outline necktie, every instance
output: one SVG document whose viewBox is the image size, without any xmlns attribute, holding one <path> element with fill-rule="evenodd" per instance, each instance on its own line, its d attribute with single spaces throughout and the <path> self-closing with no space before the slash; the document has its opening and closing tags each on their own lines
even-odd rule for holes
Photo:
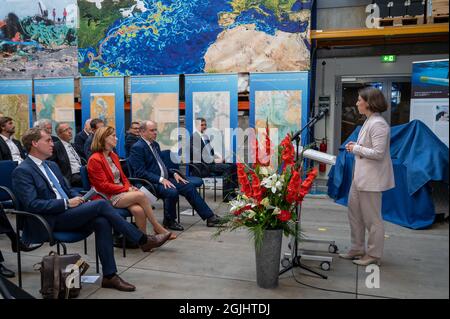
<svg viewBox="0 0 450 319">
<path fill-rule="evenodd" d="M 151 142 L 150 146 L 156 159 L 163 171 L 162 170 L 163 176 L 163 178 L 168 179 L 168 172 L 166 167 L 164 163 L 159 155 L 157 150 L 156 149 L 155 145 L 152 143 Z"/>
<path fill-rule="evenodd" d="M 81 160 L 77 153 L 73 147 L 72 144 L 69 144 L 69 149 L 72 154 L 80 165 L 81 165 Z"/>
<path fill-rule="evenodd" d="M 65 192 L 61 186 L 59 182 L 52 172 L 48 166 L 45 162 L 42 162 L 42 164 L 47 175 L 53 185 L 59 193 L 63 199 L 69 199 L 68 195 Z"/>
</svg>

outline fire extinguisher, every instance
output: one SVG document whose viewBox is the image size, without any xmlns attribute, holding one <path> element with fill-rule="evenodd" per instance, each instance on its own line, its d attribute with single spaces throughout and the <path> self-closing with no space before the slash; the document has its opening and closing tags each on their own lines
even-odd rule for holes
<svg viewBox="0 0 450 319">
<path fill-rule="evenodd" d="M 327 142 L 326 138 L 323 138 L 321 143 L 319 147 L 319 151 L 325 153 L 327 152 Z M 319 172 L 321 173 L 325 173 L 326 171 L 326 164 L 324 163 L 319 163 Z"/>
</svg>

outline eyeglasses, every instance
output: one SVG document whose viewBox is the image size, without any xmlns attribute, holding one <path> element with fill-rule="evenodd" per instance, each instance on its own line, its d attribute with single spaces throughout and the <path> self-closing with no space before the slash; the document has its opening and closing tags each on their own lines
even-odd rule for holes
<svg viewBox="0 0 450 319">
<path fill-rule="evenodd" d="M 72 131 L 73 129 L 70 127 L 69 127 L 65 129 L 60 132 Z"/>
<path fill-rule="evenodd" d="M 157 132 L 157 129 L 150 129 L 149 131 L 153 132 Z"/>
</svg>

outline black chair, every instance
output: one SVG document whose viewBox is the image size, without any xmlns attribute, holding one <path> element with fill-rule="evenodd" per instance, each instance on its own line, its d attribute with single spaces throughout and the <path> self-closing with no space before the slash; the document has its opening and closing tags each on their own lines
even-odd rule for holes
<svg viewBox="0 0 450 319">
<path fill-rule="evenodd" d="M 20 241 L 29 242 L 27 235 L 26 225 L 28 222 L 28 229 L 32 229 L 36 232 L 38 228 L 44 231 L 47 235 L 47 239 L 39 243 L 48 242 L 50 246 L 56 245 L 58 254 L 60 254 L 60 247 L 63 247 L 63 254 L 67 254 L 66 243 L 75 243 L 85 239 L 92 234 L 93 231 L 85 232 L 66 231 L 64 232 L 56 231 L 58 232 L 52 231 L 47 221 L 42 216 L 32 213 L 20 210 L 19 204 L 13 192 L 8 188 L 4 186 L 0 186 L 0 193 L 3 193 L 3 196 L 8 196 L 13 203 L 14 209 L 5 209 L 5 212 L 16 215 L 16 227 L 17 239 L 16 246 L 20 248 Z M 19 248 L 17 251 L 18 275 L 19 287 L 22 287 L 21 258 L 21 251 Z M 97 274 L 99 272 L 99 267 L 97 250 L 95 247 L 96 265 Z"/>
<path fill-rule="evenodd" d="M 13 170 L 18 166 L 17 162 L 8 160 L 3 160 L 5 161 L 0 161 L 0 186 L 3 186 L 9 189 L 12 189 L 12 174 Z M 5 208 L 13 208 L 13 204 L 11 200 L 9 195 L 4 193 L 5 192 L 1 192 L 0 195 L 0 201 Z"/>
<path fill-rule="evenodd" d="M 80 169 L 80 173 L 82 181 L 83 189 L 84 191 L 88 191 L 91 189 L 90 180 L 89 182 L 87 167 L 83 165 Z M 126 218 L 130 217 L 132 223 L 133 217 L 131 213 L 130 213 L 128 209 L 116 209 L 122 217 L 126 219 Z M 124 235 L 123 237 L 122 248 L 123 252 L 123 256 L 125 259 L 126 255 L 126 239 Z M 99 196 L 101 196 L 103 199 L 108 200 L 108 198 L 103 194 L 99 192 L 97 192 Z M 87 243 L 85 239 L 85 250 L 86 252 Z"/>
<path fill-rule="evenodd" d="M 205 187 L 203 179 L 201 177 L 193 176 L 185 176 L 181 171 L 181 166 L 186 166 L 189 168 L 184 171 L 189 171 L 189 169 L 195 171 L 199 172 L 197 167 L 192 164 L 188 163 L 176 163 L 172 160 L 171 155 L 174 155 L 174 159 L 177 156 L 169 150 L 165 150 L 161 152 L 162 156 L 161 155 L 162 160 L 168 169 L 172 171 L 177 173 L 185 179 L 194 185 L 201 195 L 202 194 L 203 200 L 205 197 Z M 178 223 L 180 220 L 180 206 L 178 201 L 177 213 L 178 217 Z M 194 208 L 192 208 L 192 216 L 194 216 Z"/>
</svg>

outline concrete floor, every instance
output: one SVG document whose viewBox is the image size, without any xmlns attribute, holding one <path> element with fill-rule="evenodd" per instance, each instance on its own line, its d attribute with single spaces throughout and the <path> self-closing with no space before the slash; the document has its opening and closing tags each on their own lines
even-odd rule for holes
<svg viewBox="0 0 450 319">
<path fill-rule="evenodd" d="M 160 298 L 201 299 L 219 298 L 230 299 L 252 299 L 307 298 L 326 299 L 371 298 L 449 298 L 449 226 L 447 222 L 436 224 L 428 230 L 411 230 L 385 222 L 386 236 L 383 264 L 380 268 L 380 288 L 367 288 L 365 283 L 368 275 L 363 267 L 359 267 L 328 252 L 328 245 L 308 243 L 301 244 L 301 248 L 314 251 L 319 254 L 334 257 L 330 271 L 322 271 L 316 261 L 304 261 L 304 264 L 327 275 L 328 279 L 323 279 L 297 268 L 280 276 L 279 288 L 273 289 L 261 289 L 256 284 L 254 249 L 245 230 L 224 234 L 217 239 L 210 238 L 215 229 L 206 227 L 205 223 L 197 216 L 182 215 L 182 222 L 186 231 L 179 233 L 178 239 L 169 242 L 151 253 L 144 253 L 139 249 L 128 249 L 126 258 L 122 258 L 122 251 L 116 248 L 116 259 L 121 277 L 137 286 L 137 291 L 130 293 L 100 288 L 100 278 L 95 284 L 84 284 L 79 298 L 95 299 L 114 298 L 145 298 L 156 299 Z M 302 231 L 310 237 L 336 241 L 339 251 L 346 251 L 349 246 L 349 228 L 345 207 L 336 204 L 327 197 L 308 197 L 302 208 Z M 39 299 L 40 273 L 32 269 L 51 249 L 47 244 L 39 249 L 23 255 L 23 286 L 26 291 Z M 0 247 L 6 260 L 4 265 L 13 270 L 17 270 L 16 255 L 11 252 L 9 239 L 1 234 Z M 95 260 L 93 252 L 93 235 L 89 239 L 88 255 L 82 255 L 91 265 L 87 275 L 95 275 Z M 211 194 L 207 194 L 209 203 L 220 216 L 228 209 L 226 204 L 214 203 Z M 68 245 L 69 252 L 83 253 L 82 244 Z M 308 285 L 341 292 L 320 290 L 305 286 L 297 281 Z M 285 237 L 282 252 L 288 253 L 288 241 Z M 156 214 L 162 219 L 161 205 L 157 204 Z M 182 200 L 182 210 L 188 208 L 188 204 Z M 17 283 L 17 277 L 12 280 Z"/>
</svg>

